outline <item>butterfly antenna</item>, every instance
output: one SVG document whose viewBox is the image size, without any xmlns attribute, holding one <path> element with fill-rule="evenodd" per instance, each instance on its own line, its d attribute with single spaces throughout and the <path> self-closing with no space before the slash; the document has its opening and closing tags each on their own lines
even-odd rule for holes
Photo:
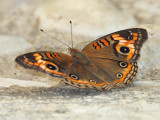
<svg viewBox="0 0 160 120">
<path fill-rule="evenodd" d="M 68 47 L 69 47 L 70 50 L 71 48 L 71 47 L 65 43 L 61 41 L 47 33 L 42 29 L 40 29 L 40 31 L 52 38 L 60 42 Z"/>
<path fill-rule="evenodd" d="M 73 44 L 72 31 L 72 21 L 70 21 L 71 29 L 71 39 L 72 47 L 73 49 Z"/>
</svg>

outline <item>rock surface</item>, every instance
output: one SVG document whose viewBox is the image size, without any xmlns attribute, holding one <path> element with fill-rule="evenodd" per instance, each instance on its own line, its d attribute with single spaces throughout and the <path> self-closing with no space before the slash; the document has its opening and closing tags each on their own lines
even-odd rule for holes
<svg viewBox="0 0 160 120">
<path fill-rule="evenodd" d="M 18 85 L 16 86 L 29 87 L 33 87 L 31 86 L 36 87 L 51 87 L 51 85 L 40 82 L 32 81 L 32 82 L 24 80 L 13 79 L 7 78 L 0 78 L 1 83 L 0 86 L 1 87 L 8 87 Z"/>
<path fill-rule="evenodd" d="M 140 1 L 114 0 L 97 0 L 93 1 L 87 0 L 67 0 L 69 1 L 61 0 L 54 1 L 50 0 L 47 1 L 39 0 L 30 1 L 26 0 L 15 0 L 11 1 L 1 0 L 0 9 L 0 16 L 1 20 L 0 25 L 0 87 L 0 119 L 5 120 L 32 120 L 30 119 L 39 120 L 54 120 L 74 119 L 79 120 L 104 120 L 108 119 L 117 120 L 159 120 L 160 116 L 159 112 L 160 106 L 160 46 L 159 36 L 160 30 L 159 22 L 160 12 L 159 0 L 144 0 Z M 32 70 L 24 69 L 15 63 L 15 58 L 19 55 L 29 52 L 47 50 L 68 53 L 67 47 L 46 35 L 39 32 L 39 29 L 42 28 L 50 34 L 69 45 L 71 44 L 70 37 L 70 26 L 68 22 L 69 20 L 73 20 L 73 31 L 74 47 L 80 50 L 87 44 L 100 36 L 116 31 L 127 28 L 136 27 L 146 28 L 149 34 L 149 39 L 143 46 L 141 52 L 141 57 L 139 61 L 139 72 L 135 81 L 132 85 L 126 88 L 112 90 L 108 92 L 103 92 L 92 90 L 80 89 L 64 85 L 61 79 L 52 77 L 43 73 Z"/>
<path fill-rule="evenodd" d="M 1 34 L 0 39 L 0 56 L 4 56 L 3 55 L 15 53 L 23 50 L 31 48 L 31 44 L 26 41 L 22 38 L 17 37 L 13 36 L 2 36 Z"/>
<path fill-rule="evenodd" d="M 112 0 L 112 3 L 120 9 L 126 11 L 134 16 L 138 22 L 139 23 L 144 23 L 155 24 L 160 25 L 159 18 L 160 20 L 160 1 L 158 0 L 136 0 L 132 1 L 124 0 Z"/>
<path fill-rule="evenodd" d="M 52 30 L 56 28 L 61 31 L 65 31 L 70 32 L 70 28 L 71 27 L 67 26 L 69 21 L 72 20 L 74 25 L 73 32 L 77 34 L 83 34 L 89 36 L 96 36 L 103 34 L 107 34 L 106 31 L 108 32 L 112 32 L 121 29 L 127 28 L 133 26 L 135 26 L 137 23 L 136 19 L 134 19 L 134 16 L 124 11 L 121 11 L 111 2 L 103 0 L 97 0 L 93 1 L 87 0 L 79 0 L 73 1 L 75 0 L 69 0 L 66 2 L 65 0 L 61 0 L 61 2 L 57 1 L 52 1 L 47 2 L 40 7 L 36 12 L 37 17 L 40 19 L 40 27 L 43 28 L 51 29 Z"/>
<path fill-rule="evenodd" d="M 141 51 L 141 57 L 139 61 L 139 68 L 143 69 L 154 70 L 159 69 L 160 67 L 160 61 L 159 63 L 160 57 L 160 49 L 159 44 L 160 46 L 160 41 L 158 37 L 159 35 L 160 30 L 160 26 L 156 25 L 146 24 L 145 25 L 141 24 L 142 25 L 138 25 L 135 27 L 139 27 L 147 29 L 148 33 L 148 40 L 144 44 Z"/>
</svg>

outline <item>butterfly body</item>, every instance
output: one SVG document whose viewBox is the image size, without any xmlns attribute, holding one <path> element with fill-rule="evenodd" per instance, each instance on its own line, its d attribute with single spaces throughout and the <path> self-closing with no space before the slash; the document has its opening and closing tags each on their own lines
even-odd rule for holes
<svg viewBox="0 0 160 120">
<path fill-rule="evenodd" d="M 140 49 L 144 41 L 147 40 L 147 30 L 140 28 L 131 28 L 133 29 L 128 29 L 109 34 L 98 39 L 90 43 L 81 51 L 79 51 L 73 48 L 70 48 L 70 55 L 68 55 L 61 53 L 49 51 L 44 51 L 28 53 L 23 55 L 21 55 L 16 58 L 16 62 L 23 66 L 27 68 L 34 69 L 47 73 L 55 77 L 62 77 L 67 84 L 77 87 L 82 88 L 88 88 L 106 91 L 112 88 L 124 87 L 130 84 L 137 72 L 138 67 L 136 62 L 140 55 Z"/>
<path fill-rule="evenodd" d="M 89 64 L 89 60 L 88 59 L 85 55 L 86 54 L 82 54 L 84 53 L 77 51 L 79 50 L 73 49 L 69 50 L 71 51 L 71 56 L 72 58 L 74 63 L 87 64 Z"/>
</svg>

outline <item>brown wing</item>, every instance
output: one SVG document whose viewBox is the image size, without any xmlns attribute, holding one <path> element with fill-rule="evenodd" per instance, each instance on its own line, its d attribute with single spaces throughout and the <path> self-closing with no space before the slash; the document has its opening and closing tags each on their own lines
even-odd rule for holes
<svg viewBox="0 0 160 120">
<path fill-rule="evenodd" d="M 145 29 L 139 28 L 131 28 L 133 29 L 128 29 L 120 31 L 113 33 L 110 34 L 102 37 L 92 42 L 85 47 L 82 51 L 86 56 L 94 58 L 104 58 L 116 60 L 121 61 L 128 61 L 132 62 L 137 60 L 140 55 L 140 53 L 139 55 L 140 49 L 144 41 L 146 41 L 148 37 L 147 36 L 147 32 Z"/>
<path fill-rule="evenodd" d="M 15 60 L 16 62 L 26 68 L 39 70 L 40 71 L 45 72 L 53 76 L 58 77 L 65 77 L 68 72 L 69 67 L 72 62 L 72 58 L 69 56 L 65 54 L 61 53 L 52 52 L 46 51 L 42 51 L 40 52 L 36 52 L 28 53 L 18 56 Z"/>
<path fill-rule="evenodd" d="M 104 91 L 106 91 L 112 88 L 124 87 L 125 86 L 131 83 L 132 80 L 136 74 L 137 70 L 137 63 L 135 62 L 132 63 L 128 62 L 119 62 L 115 60 L 103 59 L 101 59 L 93 58 L 91 64 L 86 65 L 80 64 L 76 64 L 76 63 L 71 66 L 70 71 L 68 75 L 65 80 L 65 82 L 73 86 L 81 88 L 89 88 L 96 89 Z"/>
</svg>

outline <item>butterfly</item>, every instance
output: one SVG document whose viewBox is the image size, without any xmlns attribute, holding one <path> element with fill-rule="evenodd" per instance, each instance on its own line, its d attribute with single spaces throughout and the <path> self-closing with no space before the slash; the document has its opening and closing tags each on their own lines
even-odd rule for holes
<svg viewBox="0 0 160 120">
<path fill-rule="evenodd" d="M 19 56 L 15 59 L 16 62 L 26 68 L 33 69 L 47 73 L 54 77 L 59 77 L 63 78 L 64 82 L 72 86 L 80 88 L 84 88 L 95 89 L 103 91 L 107 91 L 113 88 L 125 87 L 132 83 L 132 81 L 136 74 L 138 68 L 137 61 L 140 56 L 140 50 L 143 44 L 148 38 L 148 34 L 146 29 L 140 28 L 130 28 L 132 29 L 127 29 L 112 33 L 97 39 L 91 42 L 84 47 L 82 51 L 78 51 L 77 49 L 71 48 L 69 49 L 70 55 L 58 52 L 48 51 L 43 51 L 27 53 Z"/>
</svg>

